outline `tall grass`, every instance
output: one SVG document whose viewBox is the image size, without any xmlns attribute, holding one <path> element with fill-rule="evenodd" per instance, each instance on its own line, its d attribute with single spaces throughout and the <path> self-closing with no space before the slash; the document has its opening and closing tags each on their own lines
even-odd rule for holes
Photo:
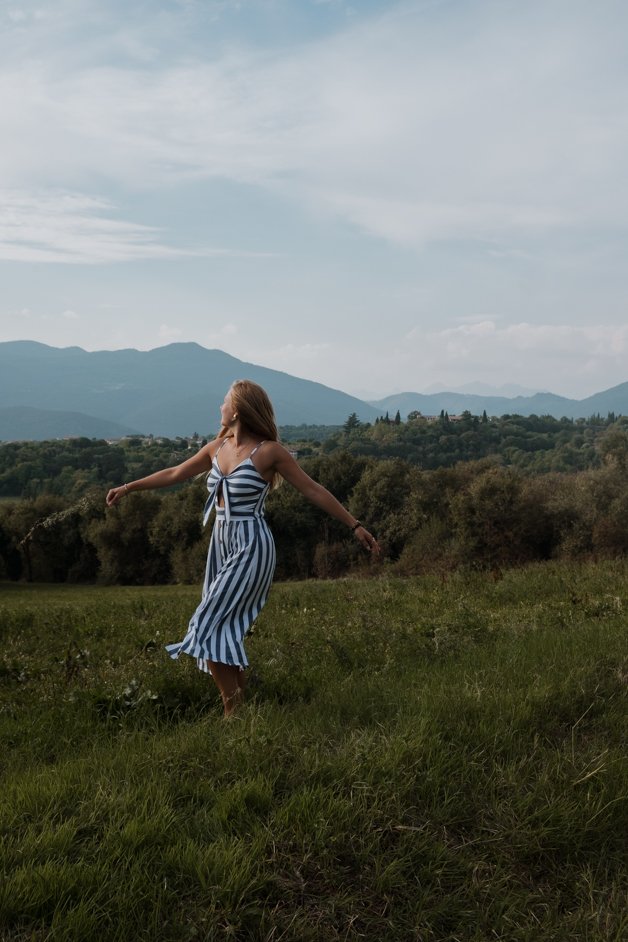
<svg viewBox="0 0 628 942">
<path fill-rule="evenodd" d="M 197 598 L 190 588 L 121 589 L 5 587 L 0 612 L 2 647 L 0 702 L 2 879 L 0 887 L 1 940 L 304 940 L 528 940 L 621 941 L 628 930 L 625 837 L 627 832 L 625 744 L 627 583 L 624 563 L 593 566 L 545 565 L 509 572 L 498 582 L 479 574 L 440 579 L 379 579 L 277 585 L 246 646 L 253 666 L 249 701 L 235 720 L 225 724 L 215 692 L 189 659 L 171 662 L 161 645 L 180 637 Z"/>
</svg>

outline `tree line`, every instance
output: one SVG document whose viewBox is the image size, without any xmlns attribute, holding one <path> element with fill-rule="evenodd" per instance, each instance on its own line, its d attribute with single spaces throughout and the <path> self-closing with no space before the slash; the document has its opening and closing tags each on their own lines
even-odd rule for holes
<svg viewBox="0 0 628 942">
<path fill-rule="evenodd" d="M 356 453 L 352 429 L 346 446 L 302 458 L 304 470 L 329 489 L 376 534 L 385 551 L 383 565 L 404 574 L 451 570 L 461 566 L 492 569 L 538 560 L 623 555 L 628 553 L 628 424 L 621 420 L 606 424 L 593 443 L 595 458 L 585 470 L 540 472 L 508 463 L 500 453 L 435 468 L 423 468 L 403 457 L 378 457 Z M 103 502 L 108 483 L 73 488 L 68 496 L 50 492 L 0 503 L 0 578 L 12 580 L 146 584 L 200 581 L 203 571 L 210 528 L 202 529 L 201 516 L 205 496 L 204 481 L 196 480 L 176 490 L 132 494 L 108 511 Z M 371 564 L 344 526 L 324 515 L 287 484 L 271 493 L 266 511 L 278 548 L 277 578 L 337 577 Z M 126 477 L 116 466 L 114 484 Z M 77 469 L 89 478 L 91 466 Z"/>
<path fill-rule="evenodd" d="M 344 452 L 357 456 L 377 458 L 401 458 L 426 470 L 453 466 L 460 462 L 498 456 L 503 464 L 534 473 L 583 470 L 599 467 L 601 462 L 598 441 L 613 426 L 623 427 L 625 420 L 610 414 L 605 418 L 593 416 L 586 420 L 556 419 L 550 416 L 531 416 L 505 415 L 499 418 L 477 417 L 468 412 L 452 418 L 445 412 L 434 418 L 427 418 L 414 411 L 404 423 L 397 412 L 393 418 L 384 415 L 373 423 L 361 422 L 356 413 L 350 415 L 343 426 L 285 426 L 280 429 L 281 438 L 297 450 L 300 458 Z M 0 497 L 35 497 L 49 493 L 77 499 L 93 486 L 107 487 L 148 474 L 158 468 L 178 463 L 198 449 L 207 440 L 195 435 L 189 438 L 130 437 L 115 443 L 84 438 L 41 442 L 13 442 L 0 444 Z"/>
<path fill-rule="evenodd" d="M 601 462 L 598 442 L 610 427 L 625 424 L 628 420 L 611 412 L 605 418 L 598 414 L 585 419 L 556 418 L 548 416 L 506 414 L 500 417 L 476 416 L 467 411 L 452 417 L 444 410 L 437 416 L 424 416 L 418 411 L 411 412 L 404 422 L 398 409 L 393 416 L 387 413 L 377 418 L 373 423 L 361 421 L 357 413 L 352 413 L 342 426 L 289 426 L 281 428 L 282 440 L 292 443 L 302 457 L 314 455 L 328 455 L 338 451 L 346 451 L 353 455 L 377 458 L 401 458 L 426 470 L 455 466 L 458 462 L 479 460 L 488 457 L 499 457 L 502 463 L 531 473 L 570 472 L 600 467 Z"/>
<path fill-rule="evenodd" d="M 504 415 L 498 418 L 490 418 L 485 414 L 476 417 L 467 411 L 458 416 L 449 416 L 445 410 L 435 417 L 426 417 L 417 412 L 411 412 L 404 423 L 398 411 L 392 418 L 387 414 L 372 423 L 362 423 L 355 413 L 348 418 L 343 427 L 321 444 L 321 452 L 329 454 L 338 449 L 347 449 L 351 454 L 385 458 L 399 457 L 424 469 L 450 468 L 460 462 L 499 456 L 504 464 L 533 473 L 584 470 L 601 466 L 597 442 L 608 428 L 622 421 L 612 414 L 602 417 L 597 415 L 584 419 L 555 418 L 551 416 L 536 416 Z"/>
</svg>

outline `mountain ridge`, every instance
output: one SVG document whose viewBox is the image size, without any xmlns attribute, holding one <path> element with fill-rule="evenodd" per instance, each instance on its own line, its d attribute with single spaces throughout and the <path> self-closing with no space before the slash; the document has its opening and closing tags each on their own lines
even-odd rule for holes
<svg viewBox="0 0 628 942">
<path fill-rule="evenodd" d="M 628 381 L 580 400 L 575 400 L 552 393 L 536 393 L 530 397 L 519 396 L 513 397 L 485 396 L 457 393 L 435 393 L 431 394 L 409 393 L 395 394 L 370 403 L 381 411 L 390 413 L 398 410 L 404 419 L 412 411 L 418 411 L 425 415 L 437 415 L 443 410 L 455 415 L 467 410 L 479 416 L 485 410 L 489 416 L 510 414 L 531 415 L 551 415 L 557 418 L 587 418 L 598 413 L 605 416 L 609 413 L 628 415 Z"/>
<path fill-rule="evenodd" d="M 145 352 L 134 349 L 88 351 L 76 346 L 57 348 L 35 341 L 9 341 L 0 344 L 0 440 L 46 437 L 53 426 L 59 430 L 57 436 L 83 434 L 89 437 L 120 437 L 113 432 L 102 433 L 103 421 L 125 430 L 121 434 L 151 434 L 171 437 L 215 434 L 219 425 L 219 407 L 225 392 L 234 380 L 246 377 L 260 383 L 269 392 L 280 425 L 318 424 L 339 426 L 354 411 L 361 421 L 374 421 L 379 415 L 400 413 L 403 420 L 414 409 L 425 415 L 469 411 L 476 415 L 533 414 L 583 419 L 595 414 L 628 414 L 628 381 L 578 401 L 541 391 L 531 396 L 504 397 L 454 392 L 428 393 L 398 393 L 370 403 L 328 386 L 244 361 L 217 349 L 207 349 L 194 342 L 168 344 Z M 39 415 L 24 413 L 23 435 L 15 423 L 18 409 L 38 410 Z M 59 413 L 68 413 L 65 427 Z"/>
<path fill-rule="evenodd" d="M 147 351 L 127 350 L 86 352 L 80 348 L 56 348 L 29 341 L 0 342 L 0 408 L 25 407 L 75 412 L 78 404 L 82 413 L 152 434 L 169 436 L 213 433 L 219 428 L 219 407 L 226 391 L 234 380 L 246 377 L 259 383 L 269 391 L 280 424 L 341 424 L 351 412 L 359 412 L 362 421 L 372 421 L 378 416 L 377 410 L 360 400 L 341 391 L 282 372 L 242 361 L 222 351 L 206 349 L 195 343 L 177 343 Z"/>
<path fill-rule="evenodd" d="M 0 441 L 41 440 L 71 437 L 114 439 L 129 435 L 138 434 L 136 430 L 117 423 L 104 420 L 76 411 L 64 411 L 37 409 L 30 407 L 9 407 L 0 409 Z"/>
</svg>

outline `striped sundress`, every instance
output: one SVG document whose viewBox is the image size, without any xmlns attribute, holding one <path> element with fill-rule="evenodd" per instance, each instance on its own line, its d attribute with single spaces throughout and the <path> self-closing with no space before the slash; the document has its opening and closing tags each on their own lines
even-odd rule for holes
<svg viewBox="0 0 628 942">
<path fill-rule="evenodd" d="M 217 452 L 207 479 L 208 497 L 204 513 L 204 524 L 215 507 L 216 516 L 209 548 L 201 601 L 190 621 L 188 630 L 182 642 L 167 645 L 166 650 L 174 659 L 184 652 L 196 658 L 199 669 L 208 672 L 207 660 L 245 667 L 248 663 L 243 643 L 244 637 L 266 602 L 273 576 L 276 558 L 273 538 L 264 516 L 264 503 L 270 487 L 254 466 L 252 457 L 263 442 L 259 442 L 247 458 L 226 475 L 221 471 Z M 217 506 L 221 494 L 223 506 Z"/>
</svg>

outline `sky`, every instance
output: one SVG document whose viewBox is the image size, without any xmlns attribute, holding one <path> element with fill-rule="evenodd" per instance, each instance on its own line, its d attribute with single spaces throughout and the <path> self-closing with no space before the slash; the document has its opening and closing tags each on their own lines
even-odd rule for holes
<svg viewBox="0 0 628 942">
<path fill-rule="evenodd" d="M 508 384 L 580 398 L 628 380 L 628 56 L 628 4 L 620 0 L 83 0 L 0 0 L 0 341 L 23 339 L 90 350 L 155 347 L 189 341 L 366 398 L 481 382 L 498 388 Z"/>
</svg>

